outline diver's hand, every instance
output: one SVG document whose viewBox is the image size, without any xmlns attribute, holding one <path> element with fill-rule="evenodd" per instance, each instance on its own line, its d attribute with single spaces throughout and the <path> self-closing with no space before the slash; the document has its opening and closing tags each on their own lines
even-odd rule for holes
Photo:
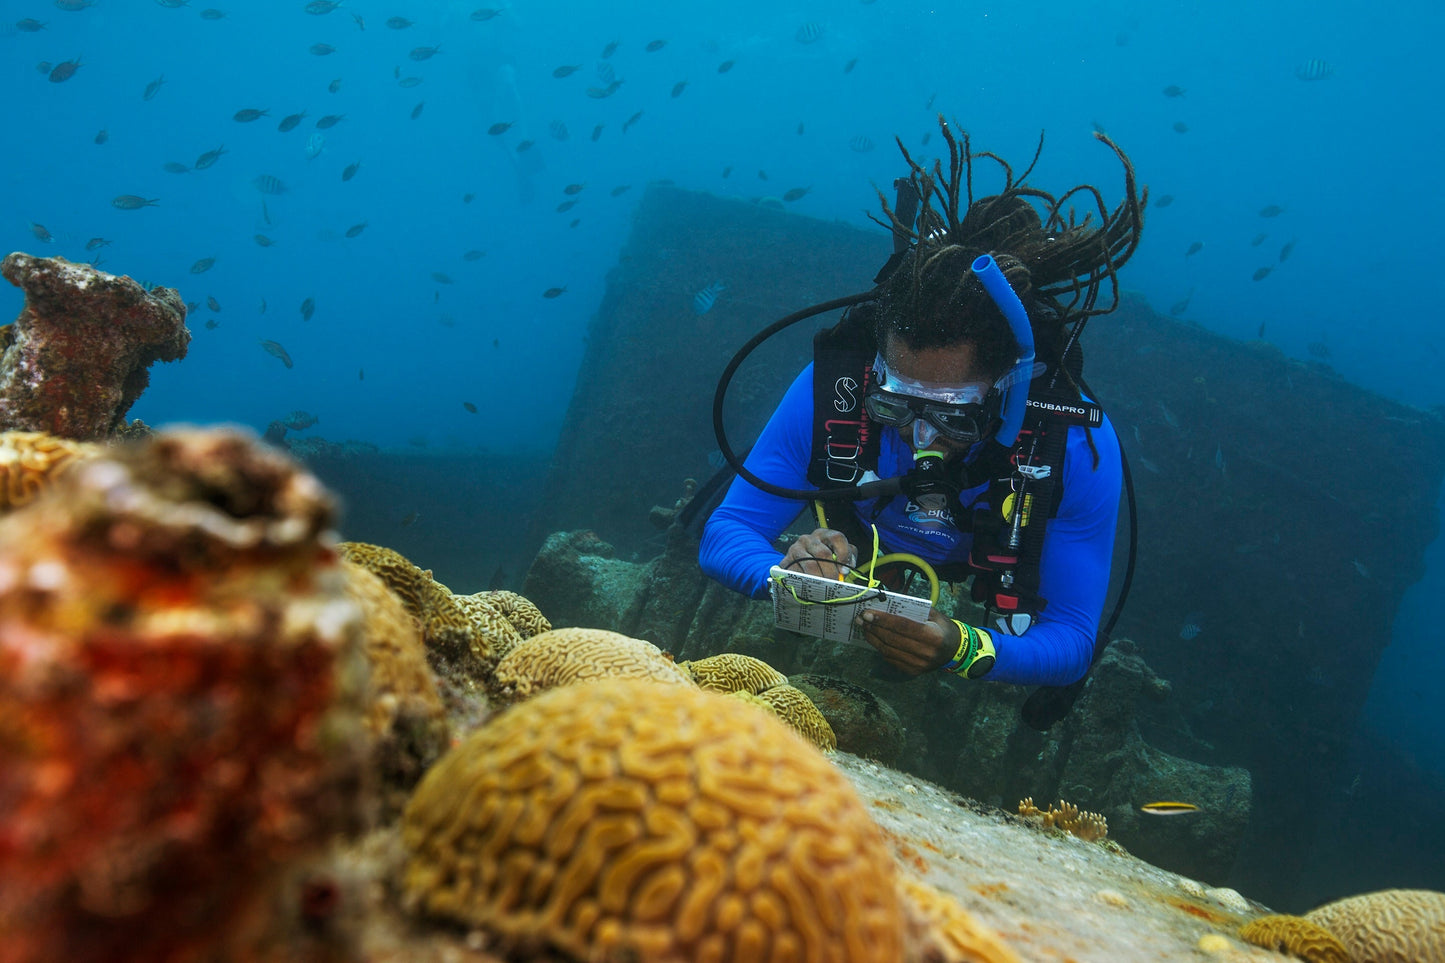
<svg viewBox="0 0 1445 963">
<path fill-rule="evenodd" d="M 836 579 L 857 563 L 857 549 L 849 543 L 845 535 L 839 531 L 820 528 L 795 540 L 789 547 L 779 564 L 784 570 L 795 571 Z M 831 564 L 835 560 L 843 565 Z"/>
<path fill-rule="evenodd" d="M 864 637 L 882 656 L 887 662 L 909 675 L 916 676 L 943 666 L 959 648 L 960 630 L 955 623 L 936 608 L 931 608 L 928 621 L 920 623 L 902 616 L 874 610 L 866 610 L 859 616 Z"/>
</svg>

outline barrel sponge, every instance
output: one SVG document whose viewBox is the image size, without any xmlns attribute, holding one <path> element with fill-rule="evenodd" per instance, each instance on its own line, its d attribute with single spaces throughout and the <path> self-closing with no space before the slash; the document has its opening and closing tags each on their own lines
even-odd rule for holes
<svg viewBox="0 0 1445 963">
<path fill-rule="evenodd" d="M 42 432 L 7 431 L 0 434 L 0 511 L 7 511 L 30 502 L 39 494 L 49 488 L 58 477 L 79 461 L 92 456 L 102 449 L 97 445 L 59 438 Z"/>
<path fill-rule="evenodd" d="M 541 694 L 498 715 L 455 747 L 425 775 L 404 814 L 402 888 L 411 911 L 482 930 L 507 949 L 547 950 L 575 959 L 872 961 L 902 959 L 907 923 L 886 838 L 847 779 L 780 721 L 729 696 L 647 680 L 607 679 Z"/>
<path fill-rule="evenodd" d="M 767 663 L 753 657 L 737 653 L 724 653 L 711 657 L 679 664 L 689 672 L 701 688 L 725 692 L 745 691 L 758 694 L 771 687 L 787 683 L 787 677 Z"/>
<path fill-rule="evenodd" d="M 760 699 L 767 703 L 775 713 L 812 743 L 824 751 L 834 751 L 837 747 L 836 735 L 827 720 L 808 697 L 800 690 L 788 684 L 781 684 L 769 688 L 758 694 Z"/>
<path fill-rule="evenodd" d="M 1445 963 L 1445 892 L 1394 889 L 1361 894 L 1329 903 L 1306 914 L 1307 919 L 1326 928 L 1343 943 L 1357 963 Z"/>
<path fill-rule="evenodd" d="M 1021 963 L 1020 958 L 985 924 L 977 920 L 949 895 L 917 879 L 905 877 L 900 880 L 900 889 L 905 899 L 905 906 L 921 934 L 915 941 L 924 947 L 923 958 L 944 963 Z"/>
<path fill-rule="evenodd" d="M 649 642 L 601 629 L 563 628 L 542 633 L 520 643 L 496 666 L 496 683 L 503 700 L 520 700 L 549 689 L 602 678 L 645 679 L 694 687 L 691 676 L 673 662 L 656 646 Z"/>
<path fill-rule="evenodd" d="M 1243 926 L 1238 933 L 1241 939 L 1252 944 L 1294 956 L 1312 963 L 1352 963 L 1351 954 L 1332 932 L 1316 922 L 1297 916 L 1279 914 L 1260 917 Z M 1357 963 L 1365 957 L 1355 957 Z"/>
</svg>

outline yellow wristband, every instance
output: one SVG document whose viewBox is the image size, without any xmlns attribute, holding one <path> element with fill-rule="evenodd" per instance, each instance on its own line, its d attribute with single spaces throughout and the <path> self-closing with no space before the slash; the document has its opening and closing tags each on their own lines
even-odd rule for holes
<svg viewBox="0 0 1445 963">
<path fill-rule="evenodd" d="M 981 678 L 991 670 L 996 660 L 996 651 L 989 632 L 966 624 L 958 620 L 952 620 L 960 632 L 960 644 L 954 655 L 943 667 L 947 671 L 972 679 Z"/>
</svg>

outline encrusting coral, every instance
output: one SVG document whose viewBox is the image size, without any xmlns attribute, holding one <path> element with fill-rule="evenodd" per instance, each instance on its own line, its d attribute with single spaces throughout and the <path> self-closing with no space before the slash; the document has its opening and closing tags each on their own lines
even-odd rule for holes
<svg viewBox="0 0 1445 963">
<path fill-rule="evenodd" d="M 282 864 L 357 826 L 369 815 L 361 768 L 367 744 L 362 719 L 366 675 L 358 609 L 344 594 L 331 529 L 334 505 L 317 480 L 274 451 L 235 431 L 185 431 L 126 446 L 78 465 L 34 504 L 0 518 L 0 848 L 0 929 L 6 961 L 151 959 L 184 960 L 219 958 Z"/>
<path fill-rule="evenodd" d="M 1306 919 L 1327 929 L 1344 944 L 1355 963 L 1445 963 L 1445 894 L 1437 891 L 1393 889 L 1361 894 L 1332 902 L 1307 913 Z"/>
<path fill-rule="evenodd" d="M 1030 796 L 1020 801 L 1018 808 L 1019 815 L 1030 818 L 1039 818 L 1044 829 L 1058 828 L 1088 842 L 1100 841 L 1107 837 L 1107 819 L 1102 815 L 1094 812 L 1082 811 L 1072 804 L 1061 800 L 1057 808 L 1051 804 L 1048 810 L 1040 810 L 1034 804 Z"/>
<path fill-rule="evenodd" d="M 1356 957 L 1353 962 L 1351 953 L 1328 929 L 1303 917 L 1281 914 L 1260 917 L 1240 928 L 1239 935 L 1241 939 L 1254 945 L 1288 954 L 1311 963 L 1377 963 L 1378 957 Z M 1415 961 L 1416 957 L 1399 957 L 1401 963 L 1407 960 Z"/>
<path fill-rule="evenodd" d="M 949 895 L 917 879 L 905 876 L 900 879 L 899 886 L 905 897 L 905 906 L 920 929 L 925 958 L 943 963 L 1023 963 L 1020 959 L 989 927 L 978 921 Z"/>
<path fill-rule="evenodd" d="M 498 663 L 495 674 L 497 693 L 505 701 L 520 701 L 549 689 L 606 678 L 645 679 L 695 688 L 692 677 L 650 642 L 599 629 L 563 628 L 544 632 L 522 642 Z"/>
<path fill-rule="evenodd" d="M 7 431 L 0 434 L 0 513 L 29 503 L 38 495 L 49 488 L 65 472 L 81 461 L 102 451 L 98 445 L 59 438 L 42 432 Z"/>
<path fill-rule="evenodd" d="M 25 291 L 26 303 L 14 323 L 0 328 L 0 428 L 44 432 L 72 439 L 97 440 L 108 437 L 122 425 L 125 414 L 148 385 L 150 364 L 184 359 L 191 336 L 184 323 L 186 311 L 178 292 L 160 287 L 148 291 L 129 277 L 113 275 L 59 258 L 39 258 L 13 252 L 0 263 L 0 274 Z"/>
<path fill-rule="evenodd" d="M 538 695 L 498 715 L 455 747 L 425 775 L 403 817 L 403 837 L 408 856 L 401 880 L 407 902 L 420 914 L 479 929 L 501 950 L 554 951 L 575 959 L 901 961 L 907 924 L 886 839 L 847 779 L 787 727 L 737 700 L 695 687 L 634 679 L 606 679 Z"/>
<path fill-rule="evenodd" d="M 426 661 L 424 644 L 416 621 L 380 578 L 355 563 L 342 561 L 346 593 L 361 609 L 364 627 L 365 653 L 369 669 L 369 691 L 364 720 L 373 745 L 371 769 L 380 777 L 385 815 L 398 815 L 414 784 L 450 743 L 451 734 L 441 697 Z"/>
</svg>

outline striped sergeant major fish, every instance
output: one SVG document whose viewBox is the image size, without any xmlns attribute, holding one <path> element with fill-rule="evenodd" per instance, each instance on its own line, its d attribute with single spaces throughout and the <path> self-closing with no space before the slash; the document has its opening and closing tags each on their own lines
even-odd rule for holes
<svg viewBox="0 0 1445 963">
<path fill-rule="evenodd" d="M 722 281 L 718 280 L 696 292 L 692 300 L 694 312 L 698 315 L 703 315 L 709 312 L 714 306 L 719 296 L 726 288 Z"/>
<path fill-rule="evenodd" d="M 1295 67 L 1295 75 L 1300 81 L 1311 82 L 1327 79 L 1334 75 L 1335 69 L 1333 65 L 1327 61 L 1317 58 L 1312 58 Z"/>
</svg>

